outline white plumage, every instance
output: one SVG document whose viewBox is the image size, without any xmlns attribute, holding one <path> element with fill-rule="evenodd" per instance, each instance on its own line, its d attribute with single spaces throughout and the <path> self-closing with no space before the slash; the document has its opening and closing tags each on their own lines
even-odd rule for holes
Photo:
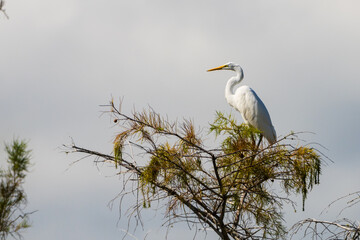
<svg viewBox="0 0 360 240">
<path fill-rule="evenodd" d="M 225 92 L 225 96 L 228 103 L 233 107 L 240 112 L 246 124 L 248 124 L 260 130 L 269 143 L 272 144 L 276 142 L 276 132 L 272 124 L 270 116 L 264 104 L 255 92 L 255 91 L 248 86 L 242 86 L 238 88 L 234 91 L 235 86 L 241 82 L 244 76 L 242 68 L 238 65 L 233 63 L 229 63 L 219 67 L 210 69 L 207 71 L 224 70 L 231 70 L 236 72 L 236 76 L 231 77 L 228 81 L 226 85 Z"/>
</svg>

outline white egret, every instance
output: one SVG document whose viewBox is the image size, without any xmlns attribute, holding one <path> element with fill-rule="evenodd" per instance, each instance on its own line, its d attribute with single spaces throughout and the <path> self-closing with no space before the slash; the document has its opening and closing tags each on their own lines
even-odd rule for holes
<svg viewBox="0 0 360 240">
<path fill-rule="evenodd" d="M 270 116 L 263 102 L 257 95 L 254 90 L 247 86 L 242 86 L 238 88 L 234 92 L 234 87 L 242 81 L 244 74 L 242 68 L 238 64 L 230 63 L 214 68 L 208 70 L 208 71 L 223 70 L 231 70 L 236 72 L 236 76 L 231 77 L 228 81 L 226 85 L 225 92 L 225 96 L 228 103 L 238 111 L 240 112 L 246 124 L 248 124 L 260 130 L 269 143 L 272 144 L 276 142 L 276 132 L 272 124 Z M 261 138 L 259 142 L 260 144 Z"/>
</svg>

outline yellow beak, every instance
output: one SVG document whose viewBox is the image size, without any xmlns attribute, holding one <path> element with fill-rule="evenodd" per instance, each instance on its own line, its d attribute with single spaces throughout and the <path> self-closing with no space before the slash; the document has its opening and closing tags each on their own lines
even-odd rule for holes
<svg viewBox="0 0 360 240">
<path fill-rule="evenodd" d="M 223 65 L 221 66 L 207 70 L 208 72 L 212 71 L 221 70 L 225 67 L 227 66 L 225 65 Z"/>
</svg>

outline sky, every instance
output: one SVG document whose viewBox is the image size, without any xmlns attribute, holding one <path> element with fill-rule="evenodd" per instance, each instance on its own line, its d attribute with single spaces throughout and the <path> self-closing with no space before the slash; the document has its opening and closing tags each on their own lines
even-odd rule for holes
<svg viewBox="0 0 360 240">
<path fill-rule="evenodd" d="M 111 208 L 107 205 L 122 188 L 122 183 L 111 166 L 96 166 L 90 158 L 71 165 L 82 156 L 64 153 L 63 143 L 69 145 L 73 140 L 78 145 L 110 154 L 112 140 L 117 131 L 101 105 L 107 104 L 113 96 L 115 100 L 123 99 L 123 110 L 130 112 L 133 108 L 140 109 L 149 106 L 172 119 L 191 118 L 198 127 L 205 127 L 214 119 L 215 111 L 232 112 L 223 95 L 226 81 L 234 73 L 205 71 L 231 61 L 241 65 L 246 75 L 242 83 L 253 87 L 267 107 L 278 135 L 282 136 L 292 131 L 307 131 L 315 133 L 304 136 L 308 141 L 323 144 L 322 152 L 335 162 L 324 166 L 320 184 L 309 193 L 305 212 L 301 212 L 301 198 L 297 197 L 300 206 L 296 213 L 287 207 L 285 217 L 288 226 L 307 217 L 334 220 L 346 202 L 338 203 L 320 216 L 321 211 L 333 200 L 360 189 L 359 161 L 360 83 L 359 59 L 360 53 L 360 2 L 356 0 L 305 0 L 299 1 L 277 0 L 231 0 L 224 2 L 209 0 L 190 1 L 138 0 L 129 1 L 113 0 L 102 1 L 80 0 L 49 1 L 45 0 L 7 0 L 5 7 L 9 20 L 0 11 L 0 78 L 1 144 L 16 138 L 27 139 L 32 150 L 32 166 L 25 185 L 29 203 L 27 207 L 28 211 L 39 210 L 31 216 L 32 227 L 22 234 L 26 240 L 65 239 L 121 239 L 127 226 L 126 216 L 120 217 L 118 203 Z M 132 233 L 125 239 L 163 239 L 166 233 L 161 225 L 164 220 L 161 211 L 157 213 L 150 209 L 144 215 L 145 226 Z M 195 234 L 180 224 L 169 232 L 169 239 L 188 239 Z M 360 216 L 359 206 L 344 212 L 345 216 L 354 219 Z M 209 233 L 205 239 L 218 239 L 214 234 Z M 5 160 L 5 152 L 0 150 L 0 159 Z M 123 209 L 134 199 L 124 201 Z"/>
</svg>

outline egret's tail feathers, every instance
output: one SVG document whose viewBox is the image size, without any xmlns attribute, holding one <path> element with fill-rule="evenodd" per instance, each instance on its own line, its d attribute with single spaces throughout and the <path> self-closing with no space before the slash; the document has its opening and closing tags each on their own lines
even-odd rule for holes
<svg viewBox="0 0 360 240">
<path fill-rule="evenodd" d="M 276 134 L 275 129 L 272 129 L 274 130 L 269 133 L 265 135 L 264 133 L 264 136 L 270 144 L 274 144 L 277 140 L 277 138 Z"/>
</svg>

